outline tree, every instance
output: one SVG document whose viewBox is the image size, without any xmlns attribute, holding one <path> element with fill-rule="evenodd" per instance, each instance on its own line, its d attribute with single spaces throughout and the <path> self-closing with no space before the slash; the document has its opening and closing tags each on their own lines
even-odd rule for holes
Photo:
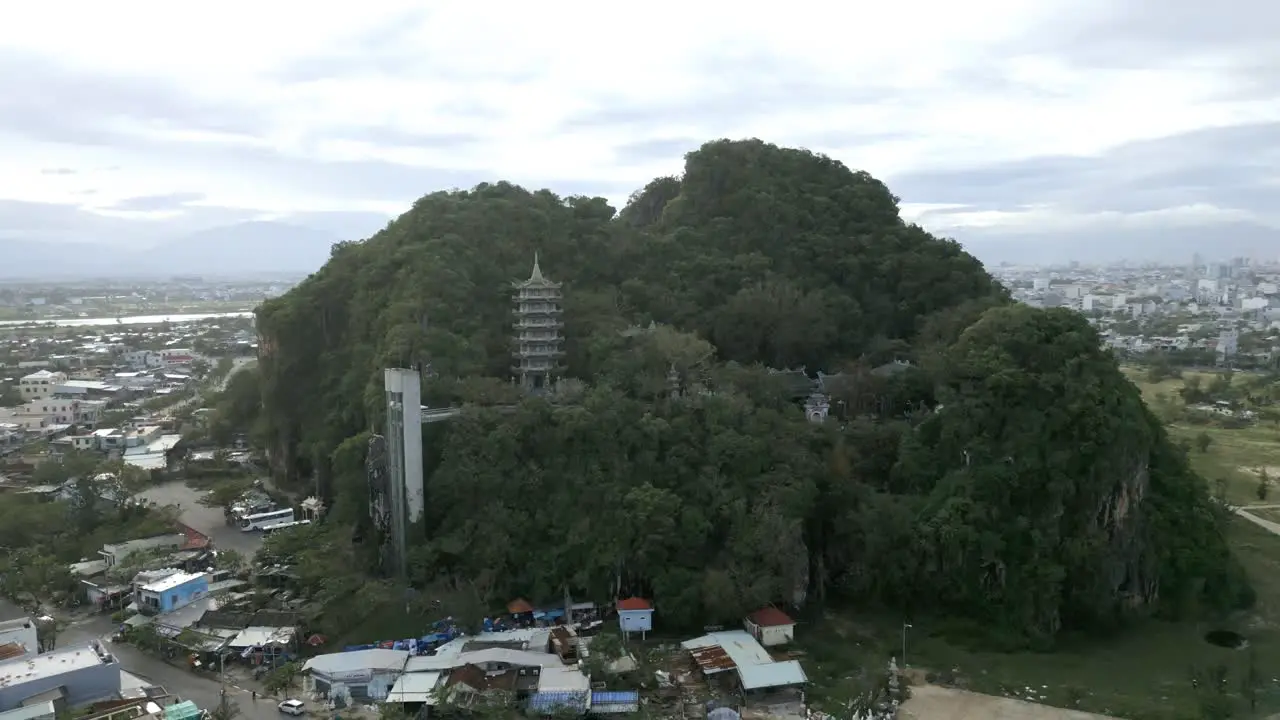
<svg viewBox="0 0 1280 720">
<path fill-rule="evenodd" d="M 215 566 L 217 569 L 230 571 L 234 574 L 238 573 L 246 567 L 247 563 L 246 557 L 241 553 L 232 549 L 221 549 L 216 551 Z"/>
<path fill-rule="evenodd" d="M 1206 432 L 1202 431 L 1195 436 L 1195 448 L 1201 453 L 1207 453 L 1214 439 Z"/>
<path fill-rule="evenodd" d="M 22 405 L 24 401 L 19 392 L 17 387 L 9 384 L 0 385 L 0 407 L 16 407 Z"/>
<path fill-rule="evenodd" d="M 338 244 L 321 271 L 258 309 L 259 366 L 233 376 L 215 405 L 217 434 L 247 433 L 268 452 L 281 485 L 321 495 L 328 509 L 321 525 L 268 538 L 262 556 L 291 564 L 304 591 L 327 605 L 319 625 L 335 636 L 376 612 L 439 608 L 386 590 L 386 532 L 371 519 L 366 459 L 370 430 L 385 422 L 382 367 L 430 366 L 424 404 L 463 406 L 457 418 L 427 427 L 430 502 L 408 541 L 413 589 L 433 600 L 461 587 L 467 624 L 492 611 L 502 598 L 614 597 L 626 592 L 656 598 L 669 628 L 696 629 L 772 603 L 872 601 L 972 621 L 1013 644 L 1050 645 L 1063 631 L 1104 629 L 1133 615 L 1227 609 L 1247 596 L 1247 584 L 1227 549 L 1210 494 L 1085 320 L 1070 312 L 1017 306 L 972 255 L 900 218 L 897 198 L 879 181 L 830 158 L 753 141 L 714 141 L 687 155 L 683 174 L 648 184 L 620 214 L 600 198 L 564 197 L 502 183 L 424 196 L 401 218 L 365 242 Z M 547 276 L 564 283 L 564 381 L 554 393 L 532 398 L 510 387 L 511 281 L 528 276 L 535 251 Z M 840 422 L 809 423 L 802 408 L 816 389 L 830 395 Z"/>
<path fill-rule="evenodd" d="M 1255 493 L 1258 501 L 1266 501 L 1269 491 L 1269 484 L 1270 480 L 1265 468 L 1261 468 L 1258 473 L 1258 482 Z"/>
<path fill-rule="evenodd" d="M 300 663 L 292 661 L 280 666 L 271 671 L 264 679 L 264 690 L 273 696 L 282 693 L 287 696 L 296 683 L 297 679 L 303 669 Z"/>
<path fill-rule="evenodd" d="M 227 509 L 240 500 L 253 486 L 253 481 L 248 478 L 234 478 L 219 481 L 215 484 L 197 501 L 205 507 Z"/>
</svg>

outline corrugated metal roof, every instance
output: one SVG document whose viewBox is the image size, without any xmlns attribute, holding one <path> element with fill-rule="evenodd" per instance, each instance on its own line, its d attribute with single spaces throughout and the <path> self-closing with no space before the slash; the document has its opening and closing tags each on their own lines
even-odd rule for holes
<svg viewBox="0 0 1280 720">
<path fill-rule="evenodd" d="M 625 713 L 638 712 L 640 703 L 638 691 L 597 691 L 591 693 L 590 709 L 595 713 Z"/>
<path fill-rule="evenodd" d="M 483 650 L 431 656 L 419 656 L 410 658 L 405 666 L 407 672 L 418 672 L 453 669 L 468 664 L 503 663 L 518 666 L 540 667 L 544 668 L 561 666 L 563 663 L 557 655 L 543 652 L 534 652 L 501 648 L 489 648 Z"/>
<path fill-rule="evenodd" d="M 386 702 L 413 703 L 425 703 L 432 706 L 438 702 L 434 692 L 443 674 L 439 672 L 422 672 L 420 673 L 406 673 L 399 678 L 389 692 Z"/>
<path fill-rule="evenodd" d="M 682 643 L 682 647 L 689 650 L 704 674 L 714 674 L 736 668 L 744 689 L 755 689 L 803 683 L 808 682 L 798 661 L 775 662 L 765 649 L 749 634 L 742 630 L 711 633 Z"/>
<path fill-rule="evenodd" d="M 799 662 L 795 660 L 786 661 L 738 667 L 738 671 L 743 688 L 748 690 L 788 686 L 807 683 L 807 678 Z"/>
<path fill-rule="evenodd" d="M 554 667 L 546 667 L 541 670 L 538 680 L 538 686 L 539 692 L 585 692 L 590 690 L 590 679 L 579 670 L 578 666 L 566 666 L 561 665 Z"/>
<path fill-rule="evenodd" d="M 409 651 L 375 648 L 365 650 L 319 655 L 308 660 L 304 666 L 304 671 L 310 671 L 328 675 L 365 670 L 403 670 L 410 655 Z"/>
<path fill-rule="evenodd" d="M 555 714 L 567 710 L 572 710 L 580 712 L 585 712 L 589 706 L 589 693 L 583 692 L 539 692 L 530 697 L 527 708 L 531 711 L 546 714 Z"/>
<path fill-rule="evenodd" d="M 230 641 L 229 647 L 236 648 L 243 648 L 275 644 L 286 644 L 290 642 L 294 633 L 294 628 L 264 627 L 258 626 L 245 628 Z"/>
</svg>

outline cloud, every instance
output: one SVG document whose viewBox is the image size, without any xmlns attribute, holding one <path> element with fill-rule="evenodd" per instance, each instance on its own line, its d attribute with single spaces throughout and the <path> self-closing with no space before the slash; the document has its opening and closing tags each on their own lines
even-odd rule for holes
<svg viewBox="0 0 1280 720">
<path fill-rule="evenodd" d="M 54 6 L 29 4 L 8 13 L 0 35 L 0 197 L 24 208 L 0 220 L 0 232 L 117 242 L 267 217 L 341 228 L 341 236 L 368 234 L 426 192 L 503 179 L 567 194 L 604 195 L 617 204 L 656 175 L 679 173 L 684 153 L 713 138 L 750 137 L 822 151 L 887 181 L 911 219 L 976 247 L 1110 251 L 1125 243 L 1144 249 L 1166 231 L 1189 237 L 1231 231 L 1263 243 L 1277 223 L 1277 170 L 1280 165 L 1280 7 L 1257 0 L 1238 0 L 1230 9 L 1187 0 L 1154 5 L 1148 0 L 973 0 L 964 4 L 911 0 L 868 8 L 802 2 L 777 12 L 727 14 L 712 5 L 660 0 L 635 8 L 569 0 L 555 12 L 514 1 L 481 6 L 389 0 L 320 8 L 297 0 L 229 0 L 206 12 L 150 0 L 127 6 L 86 5 L 69 27 Z"/>
<path fill-rule="evenodd" d="M 147 212 L 181 210 L 193 203 L 199 202 L 207 197 L 202 193 L 180 192 L 157 195 L 153 195 L 122 199 L 111 204 L 110 210 L 130 212 Z"/>
</svg>

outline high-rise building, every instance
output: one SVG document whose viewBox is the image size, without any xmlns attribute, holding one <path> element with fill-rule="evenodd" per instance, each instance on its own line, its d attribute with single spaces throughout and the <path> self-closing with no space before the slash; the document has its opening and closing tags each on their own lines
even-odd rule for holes
<svg viewBox="0 0 1280 720">
<path fill-rule="evenodd" d="M 527 391 L 541 392 L 549 389 L 562 371 L 561 360 L 563 356 L 562 284 L 553 282 L 544 277 L 536 253 L 529 280 L 513 282 L 514 324 L 515 335 L 512 372 Z"/>
</svg>

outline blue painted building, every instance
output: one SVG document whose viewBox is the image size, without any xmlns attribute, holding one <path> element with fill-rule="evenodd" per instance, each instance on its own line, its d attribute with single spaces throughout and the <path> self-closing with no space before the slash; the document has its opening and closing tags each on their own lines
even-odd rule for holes
<svg viewBox="0 0 1280 720">
<path fill-rule="evenodd" d="M 620 630 L 625 634 L 636 632 L 646 633 L 652 630 L 652 624 L 654 609 L 649 601 L 641 598 L 633 597 L 618 601 L 616 606 L 618 611 Z"/>
<path fill-rule="evenodd" d="M 206 573 L 177 573 L 141 586 L 135 591 L 135 602 L 140 612 L 150 614 L 161 614 L 168 613 L 185 606 L 208 595 L 209 591 L 209 579 Z"/>
</svg>

